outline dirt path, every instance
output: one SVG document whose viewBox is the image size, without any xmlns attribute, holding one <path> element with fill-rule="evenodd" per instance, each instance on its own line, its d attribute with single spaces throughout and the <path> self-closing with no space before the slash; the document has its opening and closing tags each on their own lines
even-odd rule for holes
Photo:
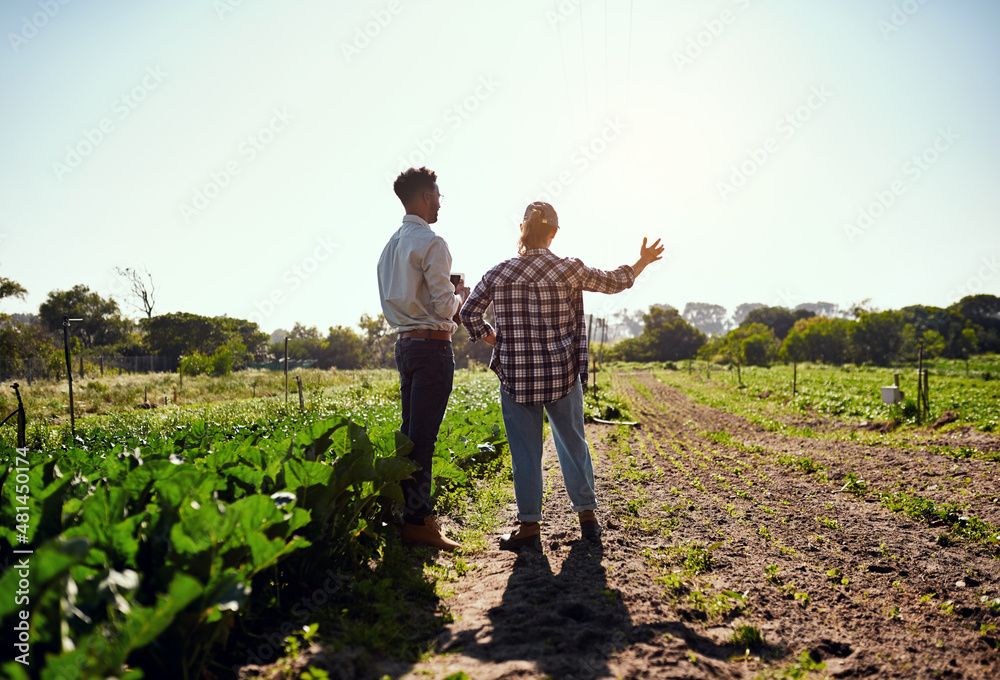
<svg viewBox="0 0 1000 680">
<path fill-rule="evenodd" d="M 968 506 L 968 515 L 999 523 L 997 463 L 935 455 L 932 447 L 873 447 L 851 442 L 784 437 L 748 424 L 745 420 L 694 402 L 643 373 L 616 377 L 616 387 L 632 401 L 641 426 L 624 433 L 612 426 L 587 426 L 594 453 L 605 532 L 600 544 L 583 541 L 565 495 L 551 442 L 545 450 L 549 493 L 545 502 L 544 554 L 509 554 L 492 548 L 466 560 L 476 568 L 451 585 L 454 595 L 444 602 L 456 620 L 440 638 L 439 653 L 413 667 L 404 678 L 445 678 L 460 671 L 470 678 L 703 678 L 804 677 L 792 674 L 826 664 L 811 677 L 864 678 L 1000 678 L 997 626 L 1000 622 L 1000 566 L 987 542 L 969 542 L 946 523 L 913 519 L 882 504 L 873 490 Z M 851 473 L 869 493 L 840 491 Z"/>
</svg>

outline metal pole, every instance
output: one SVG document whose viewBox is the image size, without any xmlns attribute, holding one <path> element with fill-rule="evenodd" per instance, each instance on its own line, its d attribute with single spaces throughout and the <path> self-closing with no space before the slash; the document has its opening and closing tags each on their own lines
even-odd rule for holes
<svg viewBox="0 0 1000 680">
<path fill-rule="evenodd" d="M 26 448 L 26 417 L 24 408 L 19 389 L 19 385 L 15 382 L 12 386 L 16 394 L 18 402 L 17 433 L 17 447 L 21 449 Z"/>
<path fill-rule="evenodd" d="M 286 408 L 288 403 L 288 337 L 286 336 L 284 340 L 284 374 L 285 386 Z"/>
<path fill-rule="evenodd" d="M 591 372 L 593 367 L 595 367 L 594 360 L 591 354 L 591 344 L 593 325 L 593 314 L 588 315 L 587 328 L 587 345 L 589 362 L 591 367 Z"/>
<path fill-rule="evenodd" d="M 922 382 L 923 364 L 923 344 L 922 341 L 918 344 L 918 364 L 917 387 L 916 406 L 917 404 L 917 422 L 922 424 L 923 418 L 923 411 L 921 406 L 922 402 L 922 394 L 923 386 Z"/>
<path fill-rule="evenodd" d="M 82 321 L 82 319 L 70 319 L 64 315 L 63 329 L 64 327 L 64 348 L 67 370 L 67 374 L 69 393 L 69 407 L 71 419 L 71 435 L 75 441 L 75 418 L 73 396 L 73 389 L 72 366 L 70 351 L 68 340 L 68 334 L 71 321 Z"/>
<path fill-rule="evenodd" d="M 606 338 L 607 326 L 606 319 L 600 319 L 601 327 L 601 339 L 598 351 L 597 366 L 595 370 L 594 387 L 596 391 L 597 388 L 597 372 L 603 369 L 603 349 Z"/>
</svg>

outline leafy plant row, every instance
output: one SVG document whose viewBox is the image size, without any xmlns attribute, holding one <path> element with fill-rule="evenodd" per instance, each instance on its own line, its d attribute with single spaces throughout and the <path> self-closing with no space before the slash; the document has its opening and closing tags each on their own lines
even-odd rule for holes
<svg viewBox="0 0 1000 680">
<path fill-rule="evenodd" d="M 152 668 L 156 676 L 199 677 L 212 649 L 225 641 L 236 618 L 276 607 L 286 589 L 320 581 L 329 569 L 344 572 L 378 557 L 383 531 L 402 496 L 399 485 L 415 468 L 405 456 L 413 444 L 387 424 L 371 433 L 344 415 L 309 420 L 309 413 L 236 428 L 200 421 L 140 439 L 110 427 L 72 448 L 33 455 L 27 486 L 15 483 L 10 465 L 0 477 L 4 497 L 0 509 L 0 538 L 16 548 L 18 527 L 27 528 L 32 549 L 30 600 L 18 600 L 19 571 L 9 568 L 0 578 L 0 624 L 11 630 L 26 609 L 31 630 L 32 671 L 13 660 L 0 666 L 5 677 L 139 678 Z M 488 391 L 476 386 L 463 394 L 466 408 L 451 411 L 439 443 L 436 485 L 465 484 L 467 475 L 502 453 L 504 441 Z M 17 517 L 18 495 L 30 495 L 27 517 Z M 0 443 L 0 457 L 14 461 L 15 450 Z"/>
</svg>

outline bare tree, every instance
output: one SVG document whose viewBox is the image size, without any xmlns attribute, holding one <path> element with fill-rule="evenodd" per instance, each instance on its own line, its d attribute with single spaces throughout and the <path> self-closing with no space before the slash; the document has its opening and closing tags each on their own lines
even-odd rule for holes
<svg viewBox="0 0 1000 680">
<path fill-rule="evenodd" d="M 152 314 L 155 303 L 155 288 L 152 275 L 144 265 L 142 271 L 127 267 L 123 269 L 116 266 L 116 272 L 125 279 L 129 288 L 129 298 L 125 301 L 133 308 L 144 313 L 148 318 L 152 318 Z"/>
</svg>

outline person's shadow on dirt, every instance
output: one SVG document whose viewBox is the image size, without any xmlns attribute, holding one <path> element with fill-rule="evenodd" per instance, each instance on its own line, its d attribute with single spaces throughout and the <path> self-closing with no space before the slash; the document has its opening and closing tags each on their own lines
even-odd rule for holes
<svg viewBox="0 0 1000 680">
<path fill-rule="evenodd" d="M 488 611 L 493 629 L 489 640 L 481 642 L 473 639 L 474 633 L 464 640 L 455 639 L 449 647 L 460 647 L 462 653 L 494 662 L 525 660 L 535 662 L 540 671 L 553 678 L 576 678 L 586 680 L 607 675 L 606 659 L 611 652 L 628 644 L 628 632 L 632 627 L 629 613 L 617 591 L 609 589 L 603 564 L 603 545 L 598 541 L 577 540 L 572 546 L 559 574 L 553 574 L 548 556 L 525 550 L 518 554 L 500 605 Z"/>
<path fill-rule="evenodd" d="M 493 636 L 483 649 L 494 660 L 522 659 L 534 661 L 540 671 L 553 678 L 575 677 L 582 680 L 607 675 L 606 659 L 611 652 L 627 644 L 627 633 L 632 627 L 630 615 L 618 592 L 609 588 L 602 560 L 604 552 L 602 543 L 579 540 L 574 542 L 559 574 L 553 573 L 547 556 L 534 553 L 520 554 L 515 562 L 501 604 L 489 612 L 493 627 Z"/>
<path fill-rule="evenodd" d="M 532 661 L 543 674 L 554 679 L 590 680 L 611 675 L 606 661 L 613 653 L 637 642 L 646 641 L 659 634 L 669 632 L 711 657 L 724 658 L 730 650 L 718 646 L 677 621 L 665 621 L 660 624 L 635 626 L 619 591 L 609 588 L 603 563 L 604 547 L 600 541 L 577 540 L 573 544 L 559 574 L 553 574 L 548 556 L 524 550 L 517 557 L 500 605 L 488 611 L 493 627 L 491 638 L 484 641 L 475 641 L 476 631 L 468 631 L 466 639 L 454 639 L 448 647 L 467 655 L 495 662 L 518 660 Z"/>
</svg>

